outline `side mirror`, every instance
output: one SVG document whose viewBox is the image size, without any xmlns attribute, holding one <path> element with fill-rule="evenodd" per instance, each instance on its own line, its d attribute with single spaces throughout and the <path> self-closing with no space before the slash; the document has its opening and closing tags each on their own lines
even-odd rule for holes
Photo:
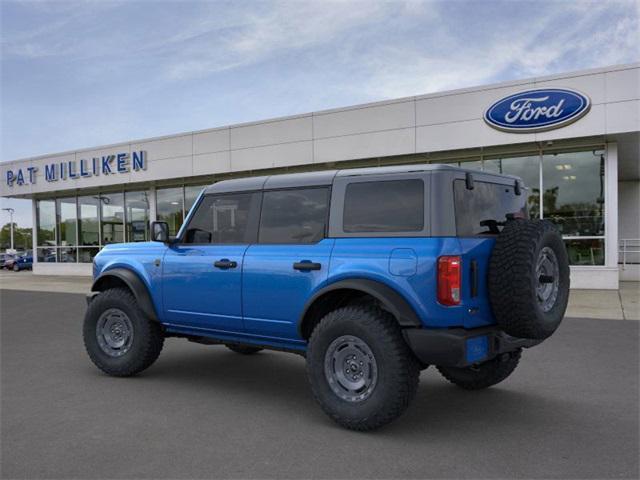
<svg viewBox="0 0 640 480">
<path fill-rule="evenodd" d="M 169 228 L 167 222 L 152 222 L 151 227 L 151 237 L 152 241 L 156 241 L 165 243 L 169 243 Z"/>
</svg>

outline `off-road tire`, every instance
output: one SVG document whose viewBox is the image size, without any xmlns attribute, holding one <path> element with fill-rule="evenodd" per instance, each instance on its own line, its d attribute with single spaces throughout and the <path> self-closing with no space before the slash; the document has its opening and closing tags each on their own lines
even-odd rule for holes
<svg viewBox="0 0 640 480">
<path fill-rule="evenodd" d="M 259 352 L 263 350 L 262 348 L 247 345 L 233 344 L 224 344 L 228 349 L 234 352 L 245 355 L 251 355 Z"/>
<path fill-rule="evenodd" d="M 447 367 L 438 366 L 437 369 L 448 381 L 466 390 L 477 390 L 487 388 L 503 381 L 514 371 L 518 364 L 521 357 L 521 349 L 515 351 L 503 354 L 493 359 L 476 366 L 463 368 Z"/>
<path fill-rule="evenodd" d="M 340 425 L 349 429 L 360 431 L 369 431 L 389 423 L 401 415 L 408 407 L 417 390 L 419 381 L 420 365 L 404 341 L 397 323 L 391 314 L 373 306 L 358 305 L 341 308 L 328 313 L 318 324 L 313 331 L 309 341 L 306 358 L 307 362 L 307 372 L 313 395 L 327 415 Z M 377 383 L 367 398 L 359 401 L 349 401 L 339 397 L 330 386 L 325 373 L 325 357 L 332 342 L 340 337 L 352 335 L 359 338 L 370 348 L 377 366 Z"/>
<path fill-rule="evenodd" d="M 104 372 L 112 376 L 123 377 L 135 375 L 152 365 L 158 357 L 162 349 L 164 341 L 164 334 L 160 324 L 146 317 L 138 307 L 134 295 L 126 288 L 112 288 L 101 293 L 94 298 L 89 305 L 84 319 L 83 332 L 84 343 L 87 353 L 94 364 Z M 133 327 L 133 337 L 129 350 L 120 357 L 113 357 L 104 352 L 98 342 L 96 330 L 99 319 L 103 312 L 111 308 L 119 309 L 127 315 Z"/>
<path fill-rule="evenodd" d="M 569 265 L 567 252 L 560 233 L 555 225 L 547 220 L 533 220 L 515 219 L 507 222 L 502 231 L 498 236 L 490 258 L 488 274 L 488 287 L 490 303 L 498 325 L 508 334 L 515 337 L 541 340 L 550 336 L 559 326 L 567 307 L 569 292 Z M 544 311 L 539 300 L 537 291 L 539 279 L 536 273 L 537 262 L 544 248 L 552 251 L 557 261 L 558 271 L 557 297 L 548 311 Z"/>
</svg>

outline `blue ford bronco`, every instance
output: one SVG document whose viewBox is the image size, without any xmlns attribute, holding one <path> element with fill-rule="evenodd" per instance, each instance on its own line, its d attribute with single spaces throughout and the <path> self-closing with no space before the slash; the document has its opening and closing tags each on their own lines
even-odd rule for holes
<svg viewBox="0 0 640 480">
<path fill-rule="evenodd" d="M 169 236 L 167 223 L 153 222 L 151 242 L 107 245 L 94 259 L 94 280 L 82 331 L 86 350 L 97 367 L 113 376 L 132 376 L 151 366 L 158 357 L 166 337 L 179 337 L 205 344 L 221 344 L 240 354 L 254 354 L 265 348 L 299 353 L 306 357 L 308 377 L 315 400 L 334 421 L 353 430 L 371 430 L 396 419 L 408 406 L 417 391 L 420 370 L 432 365 L 449 381 L 465 389 L 482 389 L 503 381 L 515 370 L 523 349 L 539 344 L 556 330 L 564 316 L 569 294 L 568 256 L 557 228 L 547 220 L 528 219 L 526 187 L 515 177 L 466 170 L 446 165 L 411 165 L 254 177 L 221 181 L 204 189 L 175 238 Z"/>
</svg>

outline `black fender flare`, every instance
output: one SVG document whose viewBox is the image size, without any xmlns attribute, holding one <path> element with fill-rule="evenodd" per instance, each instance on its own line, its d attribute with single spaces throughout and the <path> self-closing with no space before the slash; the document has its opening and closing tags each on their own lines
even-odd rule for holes
<svg viewBox="0 0 640 480">
<path fill-rule="evenodd" d="M 158 317 L 150 294 L 145 284 L 139 276 L 131 270 L 124 268 L 115 268 L 106 271 L 99 275 L 95 280 L 91 288 L 91 292 L 99 292 L 103 291 L 102 285 L 106 284 L 111 279 L 115 278 L 125 283 L 133 294 L 139 307 L 146 317 L 158 322 Z"/>
<path fill-rule="evenodd" d="M 378 281 L 367 279 L 346 279 L 329 284 L 318 291 L 307 301 L 299 318 L 298 324 L 298 328 L 301 334 L 303 322 L 309 310 L 316 300 L 329 292 L 342 289 L 357 290 L 367 294 L 375 298 L 394 316 L 401 327 L 418 327 L 422 326 L 422 322 L 413 308 L 402 295 L 392 288 Z"/>
</svg>

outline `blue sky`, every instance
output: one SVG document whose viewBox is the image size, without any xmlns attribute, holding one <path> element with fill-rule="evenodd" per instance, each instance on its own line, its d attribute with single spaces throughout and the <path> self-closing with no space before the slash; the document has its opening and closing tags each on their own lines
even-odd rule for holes
<svg viewBox="0 0 640 480">
<path fill-rule="evenodd" d="M 390 98 L 640 60 L 639 1 L 445 1 L 367 1 L 318 2 L 231 1 L 4 1 L 0 2 L 1 24 L 1 136 L 0 157 L 3 161 L 133 139 L 187 131 Z M 20 224 L 30 224 L 30 213 L 20 202 L 3 200 L 3 205 L 18 206 Z M 0 223 L 8 221 L 3 211 Z"/>
</svg>

